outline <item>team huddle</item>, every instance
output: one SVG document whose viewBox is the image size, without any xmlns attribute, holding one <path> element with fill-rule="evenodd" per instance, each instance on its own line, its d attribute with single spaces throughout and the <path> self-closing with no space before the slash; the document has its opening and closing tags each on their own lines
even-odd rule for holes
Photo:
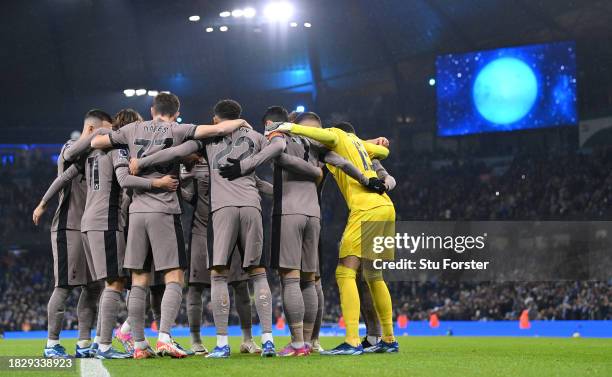
<svg viewBox="0 0 612 377">
<path fill-rule="evenodd" d="M 262 119 L 264 135 L 241 118 L 242 107 L 234 100 L 222 100 L 215 105 L 212 125 L 177 124 L 180 104 L 175 94 L 161 93 L 154 98 L 149 122 L 132 109 L 122 110 L 113 118 L 101 110 L 88 111 L 80 139 L 67 141 L 58 156 L 58 174 L 32 215 L 37 225 L 50 200 L 57 195 L 60 201 L 52 221 L 51 234 L 55 288 L 48 303 L 48 338 L 43 356 L 53 358 L 70 357 L 59 341 L 66 299 L 73 288 L 82 287 L 77 307 L 79 337 L 74 357 L 95 357 L 101 359 L 147 358 L 159 356 L 184 357 L 202 354 L 209 358 L 229 358 L 228 326 L 230 310 L 229 286 L 233 291 L 243 337 L 240 352 L 274 356 L 307 356 L 313 352 L 328 355 L 354 355 L 400 351 L 394 336 L 391 298 L 381 272 L 368 268 L 368 255 L 362 255 L 362 224 L 386 224 L 383 231 L 391 234 L 396 212 L 386 192 L 394 188 L 396 183 L 380 163 L 389 153 L 386 138 L 361 141 L 350 123 L 343 122 L 326 129 L 315 112 L 291 113 L 276 105 L 267 109 Z M 323 308 L 323 291 L 320 280 L 321 187 L 329 172 L 334 178 L 349 208 L 349 217 L 340 245 L 336 275 L 346 332 L 345 342 L 333 349 L 323 351 L 318 340 Z M 280 278 L 284 314 L 291 333 L 291 342 L 277 352 L 272 334 L 272 297 L 266 268 L 276 269 Z M 202 293 L 209 288 L 217 344 L 210 352 L 203 346 L 200 334 L 203 309 Z M 173 340 L 171 331 L 182 303 L 184 285 L 192 347 L 186 349 Z M 261 195 L 273 198 L 269 253 L 264 252 L 264 234 Z M 145 339 L 145 318 L 149 309 L 160 326 L 155 351 Z M 251 336 L 251 300 L 249 281 L 253 289 L 254 304 L 261 328 L 261 348 Z M 190 239 L 185 243 L 181 218 L 183 205 L 193 206 Z M 274 182 L 270 183 L 256 176 L 256 168 L 272 163 Z M 115 329 L 125 291 L 128 316 L 124 323 Z M 359 336 L 360 310 L 366 322 L 367 336 L 362 340 Z M 112 347 L 113 337 L 122 344 L 124 351 Z M 90 340 L 95 321 L 95 339 Z"/>
</svg>

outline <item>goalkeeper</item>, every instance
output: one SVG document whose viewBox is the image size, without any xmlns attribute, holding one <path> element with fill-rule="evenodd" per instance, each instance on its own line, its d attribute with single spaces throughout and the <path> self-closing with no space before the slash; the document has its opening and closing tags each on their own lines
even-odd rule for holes
<svg viewBox="0 0 612 377">
<path fill-rule="evenodd" d="M 340 294 L 341 309 L 346 325 L 346 341 L 333 349 L 321 353 L 329 355 L 359 355 L 365 352 L 382 353 L 399 352 L 399 346 L 394 337 L 391 298 L 386 284 L 383 279 L 381 271 L 370 269 L 372 256 L 368 254 L 362 256 L 362 238 L 364 242 L 364 251 L 368 252 L 367 240 L 376 235 L 394 234 L 395 211 L 392 201 L 386 193 L 378 194 L 367 189 L 338 169 L 332 166 L 328 166 L 349 208 L 349 217 L 341 240 L 338 265 L 336 271 L 336 278 Z M 280 132 L 307 137 L 319 142 L 346 159 L 354 165 L 368 178 L 377 176 L 371 159 L 385 159 L 390 151 L 383 146 L 365 142 L 356 135 L 353 126 L 347 122 L 341 122 L 331 128 L 321 129 L 289 123 L 275 123 L 266 127 L 266 133 Z M 361 344 L 358 331 L 360 308 L 360 302 L 356 279 L 359 267 L 363 267 L 363 275 L 368 285 L 383 330 L 382 339 L 376 344 L 364 350 Z"/>
</svg>

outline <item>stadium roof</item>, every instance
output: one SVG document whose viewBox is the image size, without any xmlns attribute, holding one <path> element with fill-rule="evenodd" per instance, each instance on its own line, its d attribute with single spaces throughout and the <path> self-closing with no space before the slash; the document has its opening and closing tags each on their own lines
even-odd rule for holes
<svg viewBox="0 0 612 377">
<path fill-rule="evenodd" d="M 4 142 L 61 142 L 71 130 L 81 128 L 81 117 L 90 107 L 100 107 L 113 113 L 124 107 L 132 107 L 146 113 L 151 96 L 125 97 L 123 89 L 171 90 L 182 98 L 184 121 L 208 121 L 211 106 L 219 98 L 232 97 L 242 101 L 248 118 L 256 121 L 265 106 L 276 103 L 331 109 L 336 101 L 347 96 L 393 95 L 404 114 L 427 120 L 433 114 L 435 94 L 426 82 L 435 74 L 435 56 L 440 53 L 475 50 L 550 41 L 577 40 L 582 68 L 580 90 L 590 90 L 589 105 L 604 106 L 610 102 L 610 84 L 612 77 L 609 69 L 612 58 L 609 42 L 612 35 L 612 3 L 607 1 L 545 0 L 534 1 L 366 0 L 290 0 L 295 10 L 293 17 L 278 23 L 263 22 L 262 10 L 268 2 L 228 0 L 195 1 L 127 0 L 104 2 L 90 0 L 68 1 L 47 0 L 42 2 L 3 2 L 0 23 L 2 83 L 3 95 L 0 107 L 3 114 Z M 257 9 L 257 16 L 250 18 L 220 17 L 220 12 L 246 7 Z M 188 21 L 191 15 L 199 15 L 199 22 Z M 222 33 L 219 26 L 226 26 L 230 29 Z"/>
</svg>

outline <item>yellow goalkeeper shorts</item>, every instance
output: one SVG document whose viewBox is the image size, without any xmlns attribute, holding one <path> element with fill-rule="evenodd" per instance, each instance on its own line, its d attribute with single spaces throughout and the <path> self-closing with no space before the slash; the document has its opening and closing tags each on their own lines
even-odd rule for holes
<svg viewBox="0 0 612 377">
<path fill-rule="evenodd" d="M 354 211 L 350 212 L 340 245 L 339 258 L 343 258 L 350 255 L 362 258 L 373 259 L 373 257 L 380 258 L 387 260 L 393 259 L 393 250 L 386 249 L 381 254 L 372 252 L 373 242 L 375 237 L 395 237 L 395 208 L 391 205 L 386 206 L 379 206 L 368 210 Z"/>
</svg>

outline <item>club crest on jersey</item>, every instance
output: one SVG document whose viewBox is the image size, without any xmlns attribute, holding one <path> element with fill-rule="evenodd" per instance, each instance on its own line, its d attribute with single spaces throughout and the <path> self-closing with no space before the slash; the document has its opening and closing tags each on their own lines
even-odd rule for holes
<svg viewBox="0 0 612 377">
<path fill-rule="evenodd" d="M 119 153 L 120 157 L 124 158 L 128 158 L 129 153 L 128 152 L 126 149 L 119 149 Z"/>
</svg>

